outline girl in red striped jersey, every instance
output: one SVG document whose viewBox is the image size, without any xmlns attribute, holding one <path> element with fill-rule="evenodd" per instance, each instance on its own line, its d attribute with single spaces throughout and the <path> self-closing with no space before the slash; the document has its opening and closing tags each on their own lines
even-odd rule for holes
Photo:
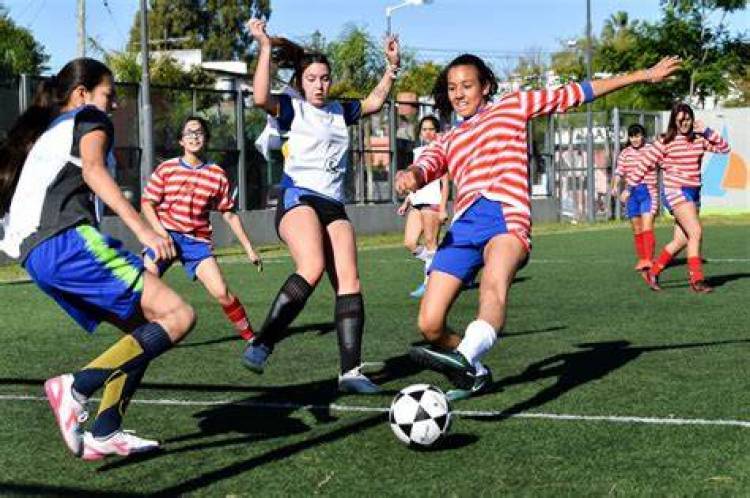
<svg viewBox="0 0 750 498">
<path fill-rule="evenodd" d="M 643 178 L 635 180 L 634 176 L 637 172 L 639 161 L 647 146 L 645 139 L 646 132 L 643 126 L 637 123 L 628 126 L 628 146 L 622 150 L 617 159 L 617 165 L 613 179 L 612 195 L 619 198 L 626 206 L 627 214 L 630 219 L 633 231 L 635 248 L 638 259 L 635 269 L 642 272 L 650 268 L 655 245 L 655 240 L 653 230 L 653 222 L 657 207 L 657 180 L 656 169 L 652 168 Z M 620 194 L 620 184 L 624 181 L 627 187 Z"/>
<path fill-rule="evenodd" d="M 229 192 L 229 182 L 225 172 L 220 166 L 205 161 L 203 157 L 210 135 L 208 124 L 203 118 L 192 116 L 185 120 L 179 142 L 183 149 L 183 156 L 165 161 L 155 169 L 143 193 L 141 205 L 143 214 L 157 233 L 172 240 L 178 253 L 176 258 L 156 261 L 150 249 L 145 250 L 144 262 L 149 272 L 161 277 L 177 258 L 189 277 L 200 280 L 211 296 L 216 299 L 241 338 L 250 341 L 254 334 L 245 310 L 237 296 L 230 291 L 213 254 L 212 229 L 209 218 L 210 211 L 215 210 L 221 212 L 222 216 L 243 247 L 249 260 L 261 270 L 262 264 L 249 239 L 239 216 L 233 211 L 234 202 Z"/>
<path fill-rule="evenodd" d="M 730 148 L 727 142 L 715 131 L 705 127 L 700 121 L 695 121 L 693 111 L 690 106 L 684 103 L 678 103 L 673 107 L 666 134 L 649 148 L 640 164 L 640 175 L 646 175 L 649 170 L 658 164 L 663 171 L 662 201 L 675 219 L 673 240 L 666 244 L 647 275 L 647 282 L 653 290 L 659 291 L 658 277 L 676 254 L 687 247 L 687 257 L 689 284 L 692 291 L 702 294 L 711 292 L 712 288 L 706 281 L 703 273 L 701 251 L 702 227 L 699 218 L 702 159 L 706 151 L 716 153 L 728 153 Z"/>
<path fill-rule="evenodd" d="M 457 388 L 447 394 L 453 399 L 461 399 L 490 388 L 491 373 L 479 360 L 491 349 L 504 325 L 509 288 L 516 272 L 529 258 L 531 225 L 526 124 L 532 118 L 566 110 L 628 85 L 641 82 L 659 82 L 679 69 L 679 58 L 667 57 L 650 69 L 581 84 L 571 83 L 556 89 L 514 92 L 493 103 L 489 100 L 498 87 L 494 75 L 481 59 L 472 55 L 462 55 L 451 62 L 439 76 L 434 92 L 436 105 L 443 115 L 454 111 L 464 120 L 461 124 L 442 135 L 424 150 L 415 164 L 396 175 L 396 189 L 401 193 L 412 191 L 448 172 L 457 189 L 454 220 L 433 261 L 425 295 L 421 303 L 418 321 L 422 334 L 435 347 L 419 347 L 410 349 L 412 359 L 424 366 L 445 373 Z M 478 317 L 467 326 L 463 339 L 447 329 L 445 323 L 447 313 L 465 282 L 472 278 L 482 266 Z"/>
</svg>

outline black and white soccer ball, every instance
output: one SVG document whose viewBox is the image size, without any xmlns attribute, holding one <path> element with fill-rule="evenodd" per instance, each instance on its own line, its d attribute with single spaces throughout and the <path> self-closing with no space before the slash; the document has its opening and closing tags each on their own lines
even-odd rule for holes
<svg viewBox="0 0 750 498">
<path fill-rule="evenodd" d="M 392 430 L 399 440 L 408 445 L 425 447 L 433 445 L 448 432 L 451 422 L 451 411 L 450 402 L 439 388 L 426 384 L 415 384 L 402 389 L 392 401 L 389 413 L 389 420 Z"/>
</svg>

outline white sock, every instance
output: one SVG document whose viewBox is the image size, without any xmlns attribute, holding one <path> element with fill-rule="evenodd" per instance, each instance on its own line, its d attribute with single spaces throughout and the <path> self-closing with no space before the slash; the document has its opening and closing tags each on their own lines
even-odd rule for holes
<svg viewBox="0 0 750 498">
<path fill-rule="evenodd" d="M 477 377 L 478 376 L 485 375 L 488 371 L 486 367 L 478 360 L 476 360 L 473 365 L 475 369 Z"/>
<path fill-rule="evenodd" d="M 424 255 L 426 251 L 425 247 L 421 245 L 420 245 L 416 247 L 414 251 L 412 251 L 412 255 L 416 258 L 420 260 L 424 260 Z"/>
<path fill-rule="evenodd" d="M 478 365 L 483 368 L 479 361 L 493 346 L 497 339 L 497 334 L 494 327 L 484 320 L 478 319 L 469 324 L 466 329 L 464 336 L 457 349 L 476 369 Z"/>
</svg>

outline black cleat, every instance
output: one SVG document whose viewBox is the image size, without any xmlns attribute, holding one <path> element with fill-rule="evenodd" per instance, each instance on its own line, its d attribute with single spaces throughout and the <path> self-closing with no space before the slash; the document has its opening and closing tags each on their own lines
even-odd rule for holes
<svg viewBox="0 0 750 498">
<path fill-rule="evenodd" d="M 424 347 L 412 347 L 409 351 L 410 358 L 416 363 L 424 367 L 441 373 L 447 376 L 450 381 L 457 389 L 470 390 L 475 383 L 476 372 L 474 368 L 462 354 L 456 351 L 441 350 Z"/>
</svg>

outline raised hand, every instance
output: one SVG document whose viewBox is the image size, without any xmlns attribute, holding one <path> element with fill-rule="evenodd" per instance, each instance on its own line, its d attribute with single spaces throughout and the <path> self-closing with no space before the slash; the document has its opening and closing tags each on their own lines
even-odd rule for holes
<svg viewBox="0 0 750 498">
<path fill-rule="evenodd" d="M 248 29 L 253 37 L 261 44 L 270 44 L 270 39 L 266 31 L 266 23 L 264 20 L 256 19 L 250 19 L 246 24 L 247 29 Z"/>
<path fill-rule="evenodd" d="M 389 64 L 392 66 L 399 67 L 400 65 L 400 47 L 399 40 L 397 35 L 390 35 L 385 38 L 384 48 L 385 54 Z"/>
<path fill-rule="evenodd" d="M 677 71 L 681 68 L 682 60 L 676 56 L 669 56 L 664 58 L 646 71 L 646 78 L 648 82 L 653 83 L 660 82 Z"/>
</svg>

